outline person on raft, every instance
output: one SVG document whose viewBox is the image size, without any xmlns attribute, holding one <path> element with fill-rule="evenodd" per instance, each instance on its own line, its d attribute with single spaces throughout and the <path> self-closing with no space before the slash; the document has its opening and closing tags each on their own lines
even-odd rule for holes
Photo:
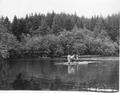
<svg viewBox="0 0 120 93">
<path fill-rule="evenodd" d="M 73 56 L 69 55 L 67 57 L 68 63 L 73 62 L 76 60 L 78 60 L 78 55 L 71 55 Z"/>
</svg>

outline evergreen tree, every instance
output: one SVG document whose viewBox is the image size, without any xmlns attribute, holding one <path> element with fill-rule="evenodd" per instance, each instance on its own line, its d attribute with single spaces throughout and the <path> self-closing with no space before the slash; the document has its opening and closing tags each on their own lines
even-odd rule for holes
<svg viewBox="0 0 120 93">
<path fill-rule="evenodd" d="M 3 24 L 8 30 L 11 30 L 10 26 L 11 24 L 8 18 L 9 17 L 5 17 Z"/>
<path fill-rule="evenodd" d="M 71 31 L 72 30 L 74 25 L 74 21 L 73 20 L 71 16 L 70 18 L 69 14 L 65 19 L 65 24 L 64 25 L 65 29 Z"/>
<path fill-rule="evenodd" d="M 109 16 L 108 16 L 106 20 L 106 29 L 108 34 L 113 41 L 116 41 L 116 38 L 119 34 L 119 29 L 120 19 L 119 21 L 120 17 L 120 14 L 115 15 Z"/>
<path fill-rule="evenodd" d="M 64 22 L 62 18 L 61 19 L 60 15 L 56 15 L 53 20 L 52 27 L 51 31 L 52 29 L 52 33 L 56 34 L 54 35 L 59 35 L 60 33 L 63 29 L 63 22 Z"/>
<path fill-rule="evenodd" d="M 50 14 L 49 12 L 46 17 L 46 22 L 49 27 L 52 28 L 52 25 L 55 14 L 54 11 Z"/>
<path fill-rule="evenodd" d="M 45 20 L 43 20 L 42 23 L 41 27 L 40 25 L 39 28 L 36 30 L 32 32 L 35 33 L 35 34 L 44 36 L 45 35 L 50 34 L 50 29 Z"/>
<path fill-rule="evenodd" d="M 104 30 L 105 29 L 104 24 L 104 23 L 103 19 L 98 17 L 97 21 L 94 28 L 95 37 L 102 31 L 100 30 Z"/>
<path fill-rule="evenodd" d="M 12 29 L 11 27 L 12 33 L 18 38 L 16 39 L 20 40 L 18 29 L 18 20 L 16 16 L 15 15 L 12 23 Z"/>
</svg>

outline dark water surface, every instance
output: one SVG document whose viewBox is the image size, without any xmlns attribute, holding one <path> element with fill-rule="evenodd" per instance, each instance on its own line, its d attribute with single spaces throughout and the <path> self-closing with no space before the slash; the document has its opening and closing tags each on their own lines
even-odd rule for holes
<svg viewBox="0 0 120 93">
<path fill-rule="evenodd" d="M 110 61 L 106 62 L 102 61 L 98 63 L 91 63 L 83 65 L 74 65 L 70 66 L 66 65 L 55 65 L 56 62 L 63 62 L 67 60 L 59 59 L 55 59 L 57 60 L 51 59 L 13 59 L 15 60 L 11 60 L 9 70 L 9 78 L 11 83 L 13 83 L 19 73 L 22 73 L 24 80 L 26 80 L 31 81 L 29 80 L 34 79 L 38 80 L 37 83 L 38 84 L 39 84 L 40 89 L 49 89 L 68 90 L 80 90 L 83 88 L 88 88 L 92 87 L 97 88 L 102 88 L 118 89 L 119 81 L 119 62 L 117 61 Z M 54 88 L 54 86 L 56 86 L 59 88 Z M 26 89 L 30 89 L 32 88 L 28 88 Z"/>
</svg>

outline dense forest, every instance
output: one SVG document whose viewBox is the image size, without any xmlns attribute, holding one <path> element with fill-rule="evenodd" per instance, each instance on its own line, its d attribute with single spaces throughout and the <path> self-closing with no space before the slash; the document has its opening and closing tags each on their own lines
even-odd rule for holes
<svg viewBox="0 0 120 93">
<path fill-rule="evenodd" d="M 8 17 L 1 17 L 0 20 L 0 53 L 1 57 L 5 58 L 14 57 L 41 57 L 45 56 L 50 57 L 58 57 L 69 54 L 88 55 L 112 56 L 118 56 L 119 52 L 119 31 L 120 13 L 111 15 L 104 18 L 105 17 L 99 16 L 94 16 L 90 18 L 83 17 L 85 16 L 80 17 L 75 14 L 72 15 L 63 13 L 57 14 L 53 12 L 51 13 L 47 13 L 46 15 L 42 14 L 36 14 L 25 15 L 27 16 L 23 18 L 19 18 L 15 15 L 12 22 L 11 22 Z"/>
</svg>

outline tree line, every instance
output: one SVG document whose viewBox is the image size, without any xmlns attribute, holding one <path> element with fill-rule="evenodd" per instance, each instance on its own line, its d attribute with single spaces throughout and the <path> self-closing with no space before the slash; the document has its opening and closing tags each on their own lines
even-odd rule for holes
<svg viewBox="0 0 120 93">
<path fill-rule="evenodd" d="M 85 16 L 80 17 L 75 14 L 72 15 L 63 13 L 57 14 L 54 12 L 50 13 L 45 14 L 47 15 L 41 14 L 34 14 L 26 15 L 26 17 L 22 18 L 17 18 L 17 16 L 14 16 L 13 21 L 11 22 L 8 17 L 1 17 L 0 20 L 0 52 L 1 56 L 6 57 L 20 57 L 43 56 L 54 57 L 58 57 L 69 54 L 90 55 L 112 56 L 117 56 L 119 53 L 119 31 L 120 13 L 109 16 L 109 15 L 105 18 L 101 16 L 94 16 L 90 18 L 83 17 Z"/>
</svg>

